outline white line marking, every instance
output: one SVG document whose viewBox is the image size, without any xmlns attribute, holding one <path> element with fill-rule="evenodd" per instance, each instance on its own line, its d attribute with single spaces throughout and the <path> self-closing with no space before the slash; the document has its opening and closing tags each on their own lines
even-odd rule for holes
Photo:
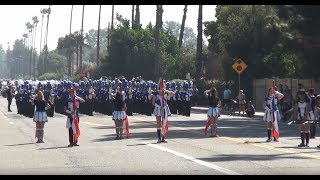
<svg viewBox="0 0 320 180">
<path fill-rule="evenodd" d="M 9 124 L 15 124 L 13 122 L 9 122 Z"/>
<path fill-rule="evenodd" d="M 147 145 L 165 152 L 167 152 L 177 156 L 194 162 L 207 167 L 218 171 L 228 175 L 242 175 L 238 173 L 222 167 L 216 165 L 212 163 L 203 161 L 198 159 L 181 153 L 164 147 L 155 144 L 151 144 L 147 142 L 142 142 Z"/>
</svg>

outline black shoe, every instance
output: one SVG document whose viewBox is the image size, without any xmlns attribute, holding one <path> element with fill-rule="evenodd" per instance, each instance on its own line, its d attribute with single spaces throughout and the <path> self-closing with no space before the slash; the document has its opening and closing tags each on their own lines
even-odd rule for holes
<svg viewBox="0 0 320 180">
<path fill-rule="evenodd" d="M 164 139 L 162 139 L 161 141 L 162 143 L 166 143 L 168 142 Z"/>
<path fill-rule="evenodd" d="M 302 143 L 297 146 L 299 147 L 305 147 L 305 144 L 302 144 Z"/>
<path fill-rule="evenodd" d="M 161 143 L 161 139 L 158 139 L 157 143 Z"/>
<path fill-rule="evenodd" d="M 8 112 L 13 112 L 10 110 L 8 110 Z"/>
<path fill-rule="evenodd" d="M 68 147 L 72 147 L 73 145 L 74 144 L 69 144 Z"/>
<path fill-rule="evenodd" d="M 265 141 L 267 142 L 271 142 L 272 140 L 270 138 Z"/>
<path fill-rule="evenodd" d="M 74 142 L 73 146 L 81 146 L 79 144 L 75 143 Z"/>
</svg>

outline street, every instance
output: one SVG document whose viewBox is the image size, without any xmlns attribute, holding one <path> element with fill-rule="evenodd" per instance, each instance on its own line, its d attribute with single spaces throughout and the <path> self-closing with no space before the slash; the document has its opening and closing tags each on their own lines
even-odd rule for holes
<svg viewBox="0 0 320 180">
<path fill-rule="evenodd" d="M 81 133 L 78 147 L 68 147 L 68 133 L 66 127 L 66 116 L 55 113 L 54 118 L 49 118 L 49 122 L 45 124 L 44 143 L 37 144 L 35 137 L 35 124 L 32 119 L 18 115 L 14 99 L 11 108 L 13 112 L 7 112 L 7 100 L 0 96 L 0 125 L 1 129 L 0 152 L 0 174 L 42 174 L 107 175 L 115 174 L 127 175 L 132 174 L 147 175 L 167 175 L 172 174 L 182 175 L 186 174 L 195 175 L 249 175 L 320 174 L 320 150 L 316 146 L 320 144 L 320 139 L 310 139 L 310 148 L 297 148 L 300 143 L 300 133 L 297 126 L 280 123 L 280 142 L 274 142 L 266 143 L 266 124 L 262 121 L 262 117 L 251 118 L 235 116 L 222 115 L 218 123 L 218 130 L 219 138 L 205 137 L 204 130 L 206 119 L 206 114 L 200 113 L 192 113 L 190 117 L 175 115 L 169 117 L 169 131 L 167 137 L 168 143 L 157 144 L 156 124 L 155 117 L 135 114 L 129 118 L 131 136 L 129 139 L 115 140 L 115 127 L 111 117 L 97 113 L 92 116 L 80 115 L 80 127 Z"/>
</svg>

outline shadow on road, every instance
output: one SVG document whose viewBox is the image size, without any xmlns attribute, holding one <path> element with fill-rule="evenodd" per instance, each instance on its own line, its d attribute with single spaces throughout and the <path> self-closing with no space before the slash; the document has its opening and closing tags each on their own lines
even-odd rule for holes
<svg viewBox="0 0 320 180">
<path fill-rule="evenodd" d="M 285 154 L 243 154 L 230 154 L 220 155 L 218 154 L 211 157 L 203 158 L 197 158 L 204 161 L 215 162 L 234 161 L 265 161 L 283 159 L 311 159 L 313 158 L 297 156 L 293 155 L 288 155 L 287 153 Z"/>
<path fill-rule="evenodd" d="M 33 142 L 29 142 L 31 143 L 22 143 L 16 144 L 4 145 L 7 146 L 20 146 L 24 145 L 37 144 Z"/>
</svg>

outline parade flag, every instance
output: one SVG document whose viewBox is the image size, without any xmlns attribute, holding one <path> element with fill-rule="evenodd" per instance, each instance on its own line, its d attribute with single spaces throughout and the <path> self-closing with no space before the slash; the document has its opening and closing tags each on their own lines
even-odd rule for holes
<svg viewBox="0 0 320 180">
<path fill-rule="evenodd" d="M 161 80 L 160 87 L 163 103 L 163 108 L 164 108 L 162 116 L 162 134 L 165 138 L 167 133 L 168 131 L 168 114 L 166 106 L 167 104 L 166 99 L 164 95 L 165 95 L 165 84 L 163 80 Z"/>
<path fill-rule="evenodd" d="M 74 111 L 73 118 L 76 130 L 76 132 L 74 138 L 74 142 L 76 143 L 80 135 L 79 121 L 79 117 L 77 115 L 76 111 L 78 107 L 78 102 L 76 98 L 76 88 L 74 84 L 73 86 L 73 91 L 74 95 L 73 102 L 73 109 Z"/>
<path fill-rule="evenodd" d="M 274 114 L 278 112 L 274 112 L 272 113 L 273 115 L 273 133 L 274 139 L 275 137 L 278 141 L 279 135 L 279 129 L 277 121 L 278 121 L 275 117 L 276 115 Z"/>
<path fill-rule="evenodd" d="M 128 120 L 128 116 L 126 115 L 125 121 L 124 124 L 126 132 L 126 137 L 129 138 L 130 137 L 129 124 Z"/>
<path fill-rule="evenodd" d="M 273 113 L 272 111 L 272 116 L 273 120 L 272 118 L 273 129 L 273 133 L 274 139 L 275 137 L 278 141 L 279 135 L 279 129 L 277 121 L 278 121 L 278 118 L 276 118 L 276 114 L 274 114 L 279 112 L 274 111 Z M 274 94 L 277 89 L 276 84 L 275 86 L 275 82 L 273 79 L 273 83 L 272 87 L 274 92 Z M 274 100 L 275 97 L 273 95 L 272 106 L 276 106 L 273 104 L 275 103 Z"/>
<path fill-rule="evenodd" d="M 206 123 L 205 130 L 205 136 L 207 136 L 209 126 L 211 125 L 211 122 L 209 118 Z"/>
</svg>

